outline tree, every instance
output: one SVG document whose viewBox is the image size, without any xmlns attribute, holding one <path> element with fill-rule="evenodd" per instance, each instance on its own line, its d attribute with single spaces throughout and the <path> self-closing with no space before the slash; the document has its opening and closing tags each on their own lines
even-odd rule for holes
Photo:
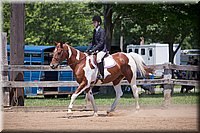
<svg viewBox="0 0 200 133">
<path fill-rule="evenodd" d="M 11 20 L 10 39 L 10 64 L 13 65 L 23 65 L 24 63 L 24 32 L 25 27 L 24 20 L 25 18 L 24 3 L 12 3 L 11 6 L 11 15 L 10 22 Z M 23 106 L 24 106 L 24 88 L 17 88 L 17 91 L 16 88 L 12 88 L 10 93 L 11 95 L 10 99 L 11 101 L 11 105 L 16 104 Z M 23 72 L 19 72 L 11 71 L 10 76 L 11 81 L 15 81 L 15 80 L 19 81 L 23 81 Z M 13 103 L 14 99 L 17 99 L 18 103 Z"/>
<path fill-rule="evenodd" d="M 26 32 L 30 35 L 26 38 L 26 42 L 36 42 L 41 45 L 43 43 L 47 44 L 47 45 L 51 44 L 55 41 L 59 41 L 68 42 L 72 44 L 73 45 L 87 45 L 86 41 L 87 42 L 89 42 L 92 35 L 92 32 L 91 33 L 90 30 L 92 31 L 92 28 L 90 17 L 91 16 L 89 11 L 85 7 L 86 5 L 82 3 L 66 3 L 62 4 L 48 3 L 37 3 L 33 4 L 27 4 L 27 8 L 26 9 L 28 18 L 26 22 L 27 28 Z M 35 30 L 36 28 L 37 32 Z"/>
<path fill-rule="evenodd" d="M 42 45 L 50 45 L 54 44 L 54 41 L 60 41 L 72 43 L 70 44 L 74 46 L 77 45 L 89 45 L 87 44 L 91 41 L 93 26 L 92 28 L 91 19 L 92 15 L 90 11 L 86 7 L 87 4 L 81 3 L 65 3 L 61 4 L 57 3 L 45 3 L 37 2 L 35 3 L 26 3 L 25 8 L 25 14 L 26 18 L 25 23 L 26 27 L 25 32 L 25 43 L 27 44 Z M 4 4 L 3 6 L 4 26 L 3 24 L 4 31 L 8 32 L 8 36 L 10 36 L 10 26 L 9 28 L 10 19 L 9 21 L 10 15 L 9 11 L 10 5 L 11 4 Z"/>
<path fill-rule="evenodd" d="M 157 23 L 154 23 L 158 26 L 157 29 L 158 30 L 157 33 L 158 33 L 156 39 L 157 37 L 159 41 L 170 44 L 169 45 L 169 62 L 173 63 L 174 57 L 179 48 L 182 46 L 184 39 L 192 34 L 197 34 L 194 32 L 197 32 L 198 22 L 197 24 L 198 17 L 196 13 L 195 15 L 195 10 L 198 10 L 197 5 L 186 4 L 174 5 L 170 5 L 172 4 L 168 5 L 158 5 L 159 7 L 158 9 L 161 11 L 157 12 L 157 15 L 160 16 Z M 180 45 L 178 47 L 174 52 L 173 48 L 173 44 L 174 44 L 177 43 Z"/>
<path fill-rule="evenodd" d="M 65 3 L 61 4 L 51 3 L 45 3 L 37 2 L 33 3 L 26 4 L 26 19 L 25 40 L 26 44 L 43 45 L 49 45 L 56 41 L 60 41 L 69 42 L 73 45 L 87 45 L 91 41 L 93 28 L 91 23 L 91 19 L 94 15 L 98 15 L 102 16 L 106 33 L 106 40 L 109 47 L 114 43 L 119 43 L 119 37 L 123 34 L 125 43 L 129 44 L 133 39 L 138 40 L 140 36 L 144 36 L 146 43 L 158 42 L 163 43 L 178 43 L 184 48 L 198 48 L 198 41 L 199 36 L 197 27 L 198 9 L 198 4 L 133 4 L 105 3 Z M 9 4 L 4 4 L 4 9 L 3 7 L 4 15 L 3 13 L 4 18 L 3 29 L 7 32 L 9 36 Z M 169 60 L 172 60 L 171 56 Z"/>
<path fill-rule="evenodd" d="M 113 28 L 112 15 L 113 14 L 112 9 L 112 5 L 110 4 L 105 4 L 104 7 L 104 24 L 106 35 L 106 43 L 108 47 L 109 52 L 110 50 L 110 49 L 112 41 Z"/>
<path fill-rule="evenodd" d="M 173 50 L 173 45 L 174 43 L 178 43 L 180 48 L 186 38 L 191 37 L 191 38 L 196 36 L 196 38 L 197 39 L 193 40 L 193 44 L 196 42 L 196 46 L 198 45 L 196 41 L 194 41 L 197 40 L 198 31 L 198 14 L 194 11 L 198 11 L 198 5 L 192 4 L 175 4 L 177 5 L 169 4 L 140 4 L 138 5 L 132 4 L 128 5 L 124 5 L 120 7 L 117 8 L 121 10 L 115 10 L 118 11 L 123 11 L 122 19 L 123 23 L 123 30 L 125 38 L 125 42 L 130 43 L 133 38 L 137 38 L 135 40 L 139 39 L 140 36 L 144 36 L 146 41 L 150 43 L 153 42 L 168 43 L 169 45 L 169 62 L 173 63 L 173 59 L 178 49 L 174 51 Z M 122 26 L 118 26 L 115 30 L 118 31 L 118 34 L 121 34 L 120 27 Z"/>
</svg>

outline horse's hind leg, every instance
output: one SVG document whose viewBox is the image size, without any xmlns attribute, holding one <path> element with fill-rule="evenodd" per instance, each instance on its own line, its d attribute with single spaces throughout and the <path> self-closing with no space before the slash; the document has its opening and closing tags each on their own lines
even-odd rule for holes
<svg viewBox="0 0 200 133">
<path fill-rule="evenodd" d="M 140 109 L 139 102 L 138 103 L 139 98 L 138 89 L 136 85 L 136 73 L 133 73 L 134 71 L 133 72 L 134 68 L 130 68 L 132 69 L 126 69 L 125 73 L 124 74 L 126 78 L 130 84 L 133 94 L 134 97 L 136 101 L 136 110 L 139 110 Z"/>
<path fill-rule="evenodd" d="M 91 88 L 90 90 L 86 92 L 88 94 L 86 94 L 88 99 L 90 100 L 93 107 L 94 112 L 94 116 L 98 116 L 97 111 L 97 107 L 95 103 L 94 99 Z"/>
<path fill-rule="evenodd" d="M 106 112 L 109 113 L 115 110 L 117 104 L 120 98 L 123 94 L 122 90 L 121 89 L 121 85 L 118 85 L 114 86 L 114 88 L 116 93 L 116 97 L 112 105 L 111 104 L 111 109 Z"/>
<path fill-rule="evenodd" d="M 136 101 L 135 104 L 136 102 L 135 106 L 136 104 L 136 110 L 139 110 L 140 109 L 139 102 L 139 98 L 138 89 L 136 85 L 136 74 L 132 74 L 132 78 L 129 77 L 131 76 L 126 76 L 127 79 L 131 85 L 131 90 L 132 88 L 133 95 Z"/>
<path fill-rule="evenodd" d="M 85 102 L 84 109 L 88 110 L 87 109 L 90 103 L 88 102 L 91 102 L 89 96 L 90 93 L 88 92 L 93 90 L 92 89 L 91 87 L 85 90 L 86 93 L 85 98 Z"/>
<path fill-rule="evenodd" d="M 135 104 L 136 102 L 135 106 L 136 104 L 136 110 L 139 110 L 140 108 L 139 103 L 138 99 L 139 100 L 138 88 L 137 88 L 136 84 L 131 84 L 132 91 L 135 99 L 136 100 Z"/>
</svg>

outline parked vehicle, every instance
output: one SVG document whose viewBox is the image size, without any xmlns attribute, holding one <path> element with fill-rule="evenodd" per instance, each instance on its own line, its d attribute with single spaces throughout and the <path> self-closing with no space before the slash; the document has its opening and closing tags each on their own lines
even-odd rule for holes
<svg viewBox="0 0 200 133">
<path fill-rule="evenodd" d="M 53 50 L 55 49 L 55 46 L 41 46 L 25 45 L 24 52 L 24 65 L 49 65 L 51 61 L 52 57 Z M 24 81 L 36 81 L 34 82 L 41 81 L 74 81 L 75 79 L 74 75 L 73 75 L 72 71 L 60 71 L 62 72 L 54 71 L 24 71 Z M 44 95 L 46 98 L 55 97 L 55 95 L 60 96 L 67 95 L 73 93 L 77 87 L 75 86 L 73 87 L 43 87 L 45 88 L 37 87 L 25 87 L 24 90 L 25 96 Z M 10 45 L 7 45 L 8 64 L 10 64 Z M 86 51 L 87 47 L 88 46 L 77 46 L 75 48 L 81 51 Z M 64 61 L 62 65 L 66 65 L 66 61 L 65 63 Z"/>
<path fill-rule="evenodd" d="M 152 43 L 153 44 L 145 45 L 132 45 L 134 44 L 127 45 L 127 52 L 134 52 L 140 54 L 144 60 L 147 65 L 154 65 L 163 64 L 169 62 L 169 51 L 168 44 Z M 179 49 L 175 56 L 174 61 L 175 64 L 180 65 L 180 58 L 181 50 L 179 47 Z M 163 72 L 164 71 L 156 71 L 155 74 L 155 76 L 161 76 Z M 173 47 L 174 51 L 178 46 L 178 44 L 174 44 Z"/>
<path fill-rule="evenodd" d="M 186 50 L 181 50 L 181 64 L 183 65 L 187 65 L 190 59 L 193 58 L 193 59 L 198 61 L 199 63 L 200 59 L 200 50 L 198 49 L 184 49 Z"/>
</svg>

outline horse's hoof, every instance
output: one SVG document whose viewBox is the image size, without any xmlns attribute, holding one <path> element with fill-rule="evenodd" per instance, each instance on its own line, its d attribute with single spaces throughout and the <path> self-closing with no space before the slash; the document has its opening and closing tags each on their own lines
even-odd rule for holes
<svg viewBox="0 0 200 133">
<path fill-rule="evenodd" d="M 114 112 L 113 114 L 114 110 L 108 110 L 107 112 L 107 116 L 113 116 L 114 114 Z"/>
<path fill-rule="evenodd" d="M 107 114 L 107 115 L 112 111 L 110 111 L 108 109 Z"/>
<path fill-rule="evenodd" d="M 140 106 L 136 106 L 136 110 L 139 111 L 140 110 Z"/>
<path fill-rule="evenodd" d="M 114 113 L 112 112 L 107 112 L 107 116 L 114 116 Z"/>
<path fill-rule="evenodd" d="M 107 114 L 108 114 L 114 111 L 115 110 L 107 110 Z"/>
<path fill-rule="evenodd" d="M 73 112 L 67 112 L 67 114 L 73 114 Z"/>
<path fill-rule="evenodd" d="M 136 108 L 136 112 L 139 112 L 140 109 L 138 108 Z"/>
<path fill-rule="evenodd" d="M 70 110 L 68 110 L 67 114 L 70 115 L 74 113 Z"/>
<path fill-rule="evenodd" d="M 138 113 L 140 109 L 141 108 L 136 108 L 135 113 Z"/>
<path fill-rule="evenodd" d="M 93 117 L 98 117 L 98 114 L 95 112 L 93 115 Z"/>
</svg>

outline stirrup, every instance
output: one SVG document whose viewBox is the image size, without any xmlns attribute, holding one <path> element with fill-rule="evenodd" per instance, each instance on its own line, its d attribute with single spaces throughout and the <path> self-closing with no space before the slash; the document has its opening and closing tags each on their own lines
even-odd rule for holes
<svg viewBox="0 0 200 133">
<path fill-rule="evenodd" d="M 104 79 L 102 75 L 100 74 L 98 74 L 97 79 L 102 80 Z"/>
</svg>

